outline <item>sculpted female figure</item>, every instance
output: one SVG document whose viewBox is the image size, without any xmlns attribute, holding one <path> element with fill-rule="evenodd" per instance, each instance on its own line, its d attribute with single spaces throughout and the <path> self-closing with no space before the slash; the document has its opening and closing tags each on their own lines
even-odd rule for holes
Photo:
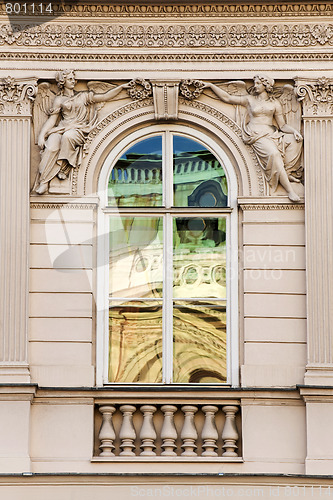
<svg viewBox="0 0 333 500">
<path fill-rule="evenodd" d="M 76 83 L 74 72 L 70 70 L 60 72 L 55 76 L 60 92 L 55 97 L 48 84 L 44 84 L 43 90 L 45 95 L 40 98 L 40 104 L 45 97 L 49 99 L 54 97 L 51 109 L 46 110 L 49 117 L 42 127 L 38 136 L 38 144 L 41 149 L 41 160 L 39 166 L 39 171 L 35 184 L 34 189 L 37 194 L 44 194 L 48 189 L 49 181 L 56 176 L 60 179 L 64 179 L 68 176 L 70 169 L 80 165 L 82 158 L 82 147 L 89 132 L 96 123 L 97 117 L 97 110 L 95 104 L 111 100 L 123 89 L 128 87 L 128 84 L 121 85 L 102 94 L 98 94 L 93 91 L 83 91 L 79 92 L 73 91 Z"/>
<path fill-rule="evenodd" d="M 274 80 L 264 75 L 255 75 L 252 94 L 246 92 L 242 95 L 232 95 L 211 83 L 205 83 L 205 87 L 211 89 L 222 101 L 232 104 L 246 106 L 247 114 L 242 125 L 242 136 L 245 143 L 251 145 L 254 149 L 261 165 L 265 172 L 265 176 L 274 192 L 279 182 L 284 187 L 291 201 L 298 202 L 300 198 L 293 189 L 291 181 L 300 182 L 291 173 L 301 154 L 302 146 L 302 135 L 295 129 L 286 123 L 283 114 L 281 103 L 273 94 Z M 277 126 L 274 125 L 274 119 Z"/>
</svg>

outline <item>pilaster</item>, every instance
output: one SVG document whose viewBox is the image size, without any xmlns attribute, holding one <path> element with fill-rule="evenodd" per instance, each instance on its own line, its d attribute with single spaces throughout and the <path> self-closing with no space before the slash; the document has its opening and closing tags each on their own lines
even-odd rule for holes
<svg viewBox="0 0 333 500">
<path fill-rule="evenodd" d="M 325 78 L 320 78 L 316 80 L 307 80 L 297 79 L 297 92 L 303 103 L 304 137 L 305 191 L 306 243 L 307 294 L 307 330 L 308 354 L 305 384 L 326 385 L 333 385 L 333 338 L 330 331 L 333 324 L 333 311 L 332 307 L 333 295 L 333 225 L 332 221 L 333 201 L 333 80 Z"/>
<path fill-rule="evenodd" d="M 30 381 L 27 354 L 28 285 L 29 212 L 30 135 L 31 119 L 31 103 L 37 91 L 36 80 L 26 79 L 17 80 L 10 77 L 0 80 L 0 195 L 4 209 L 0 213 L 0 239 L 1 243 L 0 266 L 0 383 L 25 383 Z"/>
</svg>

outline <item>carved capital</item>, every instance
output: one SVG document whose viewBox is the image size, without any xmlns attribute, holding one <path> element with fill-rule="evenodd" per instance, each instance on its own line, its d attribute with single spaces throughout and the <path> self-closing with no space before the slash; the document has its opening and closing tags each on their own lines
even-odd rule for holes
<svg viewBox="0 0 333 500">
<path fill-rule="evenodd" d="M 0 115 L 11 115 L 26 116 L 31 114 L 31 104 L 37 93 L 37 79 L 15 79 L 9 76 L 0 80 Z"/>
<path fill-rule="evenodd" d="M 295 79 L 296 83 L 296 90 L 299 100 L 303 102 L 303 114 L 306 116 L 326 116 L 333 115 L 333 80 L 325 77 L 320 77 L 322 78 L 305 80 L 298 78 Z"/>
</svg>

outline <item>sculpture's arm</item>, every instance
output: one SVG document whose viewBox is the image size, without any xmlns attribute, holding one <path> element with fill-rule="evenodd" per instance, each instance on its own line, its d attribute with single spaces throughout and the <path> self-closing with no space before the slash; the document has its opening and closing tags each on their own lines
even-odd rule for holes
<svg viewBox="0 0 333 500">
<path fill-rule="evenodd" d="M 213 84 L 209 82 L 205 82 L 205 88 L 209 88 L 224 102 L 230 104 L 240 105 L 247 106 L 248 102 L 248 97 L 243 95 L 241 96 L 235 96 L 230 94 Z"/>
<path fill-rule="evenodd" d="M 301 142 L 303 138 L 301 134 L 293 127 L 289 125 L 285 122 L 280 104 L 278 103 L 275 113 L 274 117 L 279 128 L 282 132 L 287 133 L 293 134 L 297 142 Z"/>
<path fill-rule="evenodd" d="M 94 103 L 99 103 L 111 100 L 115 97 L 124 89 L 129 88 L 129 83 L 127 83 L 119 86 L 104 93 L 100 94 L 94 93 L 91 99 Z"/>
<path fill-rule="evenodd" d="M 43 126 L 38 137 L 38 146 L 42 149 L 43 149 L 45 145 L 46 137 L 47 133 L 56 125 L 59 114 L 60 113 L 55 113 L 50 116 Z"/>
</svg>

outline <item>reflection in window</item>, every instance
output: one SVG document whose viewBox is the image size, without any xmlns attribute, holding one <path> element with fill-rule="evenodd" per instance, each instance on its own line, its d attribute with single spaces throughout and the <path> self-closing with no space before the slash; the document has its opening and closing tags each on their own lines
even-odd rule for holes
<svg viewBox="0 0 333 500">
<path fill-rule="evenodd" d="M 109 237 L 110 241 L 109 268 L 109 294 L 113 297 L 129 298 L 134 297 L 160 297 L 162 293 L 163 271 L 163 220 L 159 217 L 119 217 L 111 216 L 110 221 Z"/>
<path fill-rule="evenodd" d="M 173 381 L 180 383 L 217 383 L 226 382 L 227 371 L 226 370 L 226 305 L 220 302 L 196 301 L 175 301 L 174 306 L 174 317 L 173 321 L 174 327 L 174 366 Z"/>
<path fill-rule="evenodd" d="M 162 206 L 162 136 L 157 136 L 139 142 L 129 149 L 122 155 L 113 168 L 109 179 L 108 194 L 108 206 L 131 207 Z"/>
<path fill-rule="evenodd" d="M 153 383 L 162 382 L 162 302 L 132 301 L 120 303 L 114 300 L 109 306 L 109 381 L 113 382 L 134 383 L 132 382 Z"/>
<path fill-rule="evenodd" d="M 174 136 L 173 141 L 174 199 L 174 205 L 178 207 L 223 207 L 227 206 L 227 183 L 223 167 L 213 154 L 201 144 L 191 139 L 180 136 Z"/>
<path fill-rule="evenodd" d="M 226 298 L 226 248 L 225 244 L 226 232 L 226 222 L 225 218 L 191 217 L 193 218 L 174 218 L 174 247 L 173 255 L 174 277 L 174 298 L 192 298 Z"/>
<path fill-rule="evenodd" d="M 109 361 L 108 378 L 109 382 L 140 383 L 174 382 L 179 383 L 225 383 L 227 379 L 227 280 L 226 228 L 228 215 L 221 213 L 228 202 L 228 192 L 225 172 L 219 160 L 203 145 L 187 137 L 172 134 L 165 137 L 161 134 L 141 141 L 128 149 L 115 164 L 109 178 L 109 290 Z M 173 197 L 173 207 L 163 208 L 162 199 L 166 200 L 166 207 Z M 162 163 L 164 169 L 162 182 Z"/>
</svg>

